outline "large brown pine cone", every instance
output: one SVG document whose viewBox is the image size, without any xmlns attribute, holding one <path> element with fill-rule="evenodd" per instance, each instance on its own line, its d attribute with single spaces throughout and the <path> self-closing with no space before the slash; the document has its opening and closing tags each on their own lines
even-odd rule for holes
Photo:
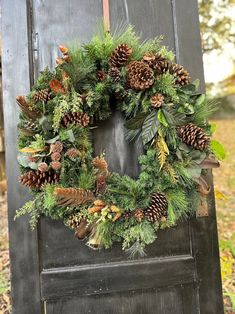
<svg viewBox="0 0 235 314">
<path fill-rule="evenodd" d="M 170 66 L 169 71 L 175 78 L 175 83 L 180 85 L 183 86 L 189 84 L 190 80 L 190 78 L 189 74 L 183 67 L 175 63 Z"/>
<path fill-rule="evenodd" d="M 78 112 L 71 112 L 69 113 L 68 113 L 62 118 L 61 123 L 62 126 L 67 127 L 71 124 L 74 124 L 79 127 L 85 127 L 89 124 L 90 120 L 90 118 L 86 113 Z"/>
<path fill-rule="evenodd" d="M 47 102 L 50 98 L 50 93 L 49 89 L 44 89 L 39 91 L 38 91 L 34 93 L 33 98 L 33 99 L 35 102 L 42 101 Z"/>
<path fill-rule="evenodd" d="M 132 48 L 131 48 L 126 44 L 119 44 L 113 52 L 110 57 L 109 62 L 112 66 L 113 67 L 119 67 L 124 66 L 127 62 L 132 53 Z"/>
<path fill-rule="evenodd" d="M 203 150 L 207 148 L 210 142 L 210 138 L 206 135 L 202 129 L 196 125 L 192 124 L 194 123 L 191 123 L 184 125 L 177 128 L 177 131 L 178 135 L 182 141 L 183 142 L 189 145 L 198 150 Z"/>
<path fill-rule="evenodd" d="M 162 219 L 166 219 L 168 215 L 167 211 L 168 203 L 166 196 L 162 193 L 156 192 L 157 193 L 153 193 L 151 198 L 151 202 L 148 208 L 145 209 L 144 212 L 146 219 L 153 223 L 157 221 L 161 221 Z"/>
<path fill-rule="evenodd" d="M 41 187 L 45 184 L 49 183 L 50 184 L 54 184 L 58 183 L 60 178 L 60 174 L 58 173 L 56 173 L 52 170 L 50 170 L 46 172 L 41 172 L 38 170 L 34 171 L 32 170 L 22 174 L 19 179 L 19 182 L 23 185 L 32 188 L 41 189 Z"/>
<path fill-rule="evenodd" d="M 141 61 L 133 61 L 128 65 L 127 70 L 127 78 L 128 84 L 132 89 L 139 90 L 143 90 L 149 88 L 154 82 L 154 73 L 152 69 L 145 63 Z"/>
</svg>

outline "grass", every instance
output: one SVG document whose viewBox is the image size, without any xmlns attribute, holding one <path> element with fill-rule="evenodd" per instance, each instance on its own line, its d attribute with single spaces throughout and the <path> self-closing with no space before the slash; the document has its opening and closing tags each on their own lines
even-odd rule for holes
<svg viewBox="0 0 235 314">
<path fill-rule="evenodd" d="M 235 120 L 219 120 L 214 121 L 217 125 L 217 129 L 214 137 L 224 143 L 227 153 L 226 160 L 221 163 L 221 168 L 214 170 L 214 182 L 217 199 L 217 217 L 219 237 L 220 251 L 221 271 L 223 284 L 223 288 L 225 311 L 226 314 L 235 314 L 235 138 Z M 10 289 L 9 276 L 8 236 L 7 233 L 7 213 L 5 200 L 0 198 L 0 273 L 0 314 L 10 314 L 10 298 L 9 293 Z"/>
<path fill-rule="evenodd" d="M 221 168 L 214 170 L 214 182 L 216 194 L 218 196 L 216 201 L 217 209 L 217 218 L 219 238 L 220 251 L 221 273 L 222 277 L 225 311 L 226 314 L 235 314 L 235 137 L 235 120 L 218 120 L 214 121 L 217 125 L 217 129 L 215 133 L 215 138 L 222 142 L 226 150 L 226 159 L 221 164 Z"/>
</svg>

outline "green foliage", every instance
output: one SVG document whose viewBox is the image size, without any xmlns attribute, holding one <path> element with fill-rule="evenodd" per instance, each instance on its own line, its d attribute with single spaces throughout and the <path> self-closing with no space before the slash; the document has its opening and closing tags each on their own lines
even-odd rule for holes
<svg viewBox="0 0 235 314">
<path fill-rule="evenodd" d="M 29 214 L 30 218 L 29 223 L 32 230 L 33 230 L 36 228 L 39 217 L 40 217 L 42 208 L 43 208 L 42 193 L 40 193 L 36 195 L 35 199 L 27 202 L 26 202 L 23 207 L 16 211 L 16 214 L 14 219 L 18 218 L 26 214 Z"/>
<path fill-rule="evenodd" d="M 154 85 L 153 90 L 154 92 L 158 92 L 163 94 L 167 96 L 169 99 L 169 101 L 175 101 L 177 102 L 179 100 L 177 94 L 177 92 L 175 88 L 175 79 L 171 74 L 167 73 L 164 74 L 158 77 L 157 78 Z"/>
<path fill-rule="evenodd" d="M 153 110 L 145 119 L 142 128 L 142 139 L 144 144 L 146 144 L 150 142 L 155 136 L 157 132 L 158 128 L 158 120 L 156 112 Z"/>
</svg>

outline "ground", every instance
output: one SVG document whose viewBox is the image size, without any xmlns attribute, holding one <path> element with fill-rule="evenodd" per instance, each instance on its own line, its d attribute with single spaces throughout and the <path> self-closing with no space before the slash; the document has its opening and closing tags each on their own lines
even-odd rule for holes
<svg viewBox="0 0 235 314">
<path fill-rule="evenodd" d="M 222 162 L 221 168 L 214 170 L 214 181 L 217 200 L 217 216 L 219 236 L 221 269 L 223 284 L 224 301 L 226 314 L 235 314 L 235 139 L 235 120 L 220 120 L 214 121 L 217 125 L 217 129 L 215 135 L 216 139 L 220 140 L 225 146 L 227 153 L 226 160 Z M 8 246 L 7 223 L 7 210 L 5 197 L 0 197 L 0 314 L 10 314 L 9 279 L 9 261 Z"/>
</svg>

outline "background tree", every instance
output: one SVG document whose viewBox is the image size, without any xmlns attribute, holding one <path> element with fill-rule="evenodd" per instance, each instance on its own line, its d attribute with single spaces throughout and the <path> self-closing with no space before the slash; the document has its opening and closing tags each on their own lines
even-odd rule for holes
<svg viewBox="0 0 235 314">
<path fill-rule="evenodd" d="M 199 0 L 199 10 L 201 29 L 202 44 L 204 53 L 207 53 L 215 50 L 219 53 L 222 53 L 226 44 L 231 43 L 235 44 L 235 38 L 234 34 L 235 24 L 235 20 L 231 13 L 231 7 L 235 5 L 235 0 Z"/>
</svg>

